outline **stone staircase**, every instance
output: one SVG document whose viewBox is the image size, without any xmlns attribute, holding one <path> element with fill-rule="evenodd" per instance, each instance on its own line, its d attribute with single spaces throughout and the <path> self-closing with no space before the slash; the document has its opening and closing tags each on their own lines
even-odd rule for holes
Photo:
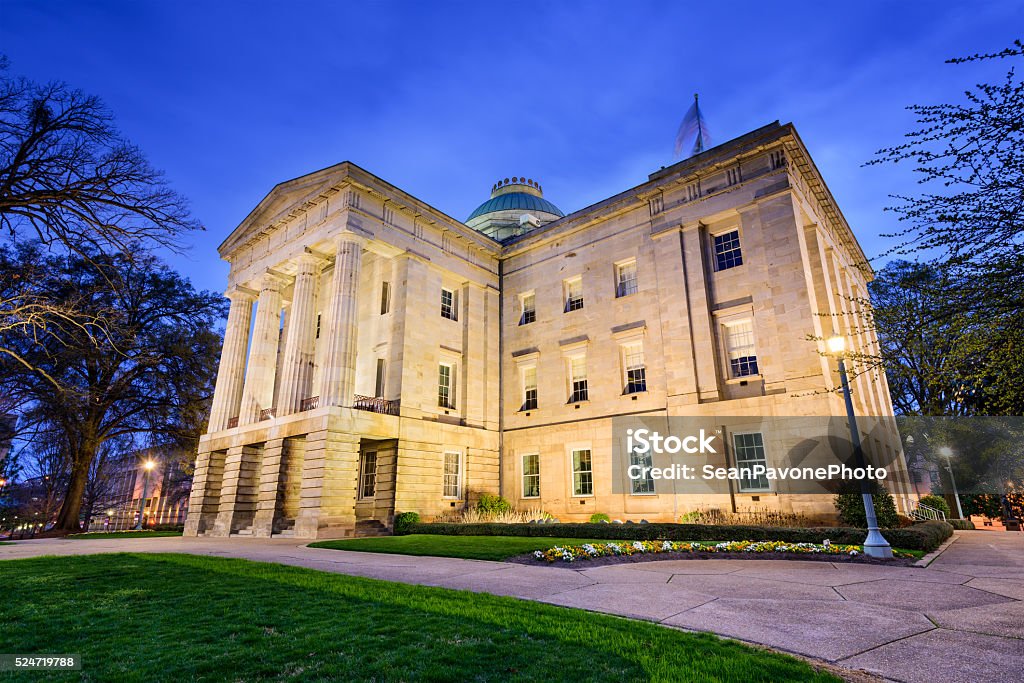
<svg viewBox="0 0 1024 683">
<path fill-rule="evenodd" d="M 387 526 L 378 520 L 361 520 L 356 522 L 354 533 L 354 537 L 370 537 L 389 536 L 391 533 Z"/>
<path fill-rule="evenodd" d="M 295 520 L 285 520 L 280 523 L 278 528 L 274 531 L 273 536 L 276 538 L 295 538 L 295 533 L 294 528 L 295 524 Z"/>
</svg>

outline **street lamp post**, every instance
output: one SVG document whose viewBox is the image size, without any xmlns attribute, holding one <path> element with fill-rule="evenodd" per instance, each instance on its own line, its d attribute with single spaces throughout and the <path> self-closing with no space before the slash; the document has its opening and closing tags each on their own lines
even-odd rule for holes
<svg viewBox="0 0 1024 683">
<path fill-rule="evenodd" d="M 155 462 L 151 460 L 147 460 L 143 463 L 144 475 L 144 479 L 142 492 L 142 496 L 140 500 L 138 521 L 135 527 L 136 530 L 143 530 L 143 516 L 146 498 L 148 494 L 149 473 L 155 466 Z"/>
<path fill-rule="evenodd" d="M 866 468 L 859 432 L 856 421 L 844 358 L 845 352 L 845 339 L 841 336 L 834 336 L 827 341 L 828 352 L 837 358 L 840 377 L 851 436 L 855 466 L 862 469 Z M 860 483 L 868 530 L 868 534 L 863 544 L 864 554 L 870 557 L 893 558 L 892 549 L 879 530 L 871 489 L 866 478 L 861 478 Z"/>
<path fill-rule="evenodd" d="M 947 464 L 946 468 L 949 473 L 951 481 L 959 519 L 963 519 L 963 515 L 962 508 L 958 493 L 954 474 L 951 463 L 951 459 L 953 452 L 951 448 L 947 446 L 945 446 L 939 449 L 939 453 L 947 459 Z"/>
</svg>

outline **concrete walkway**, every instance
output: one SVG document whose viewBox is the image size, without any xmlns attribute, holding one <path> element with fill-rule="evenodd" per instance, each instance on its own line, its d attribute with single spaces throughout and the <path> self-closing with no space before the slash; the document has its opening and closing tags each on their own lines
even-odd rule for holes
<svg viewBox="0 0 1024 683">
<path fill-rule="evenodd" d="M 178 552 L 275 562 L 358 576 L 505 595 L 647 620 L 682 629 L 711 632 L 834 663 L 844 668 L 865 670 L 899 681 L 930 683 L 1024 681 L 1024 534 L 977 531 L 962 533 L 927 569 L 805 561 L 755 560 L 670 560 L 589 568 L 585 562 L 558 566 L 535 566 L 470 560 L 378 554 L 308 548 L 293 540 L 178 538 L 22 541 L 0 547 L 0 559 L 116 552 Z"/>
</svg>

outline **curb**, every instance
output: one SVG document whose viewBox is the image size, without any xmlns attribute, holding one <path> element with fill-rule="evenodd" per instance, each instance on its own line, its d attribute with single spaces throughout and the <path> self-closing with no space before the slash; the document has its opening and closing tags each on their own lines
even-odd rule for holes
<svg viewBox="0 0 1024 683">
<path fill-rule="evenodd" d="M 952 544 L 959 538 L 959 533 L 955 531 L 952 536 L 935 550 L 923 557 L 911 566 L 915 567 L 923 568 L 928 566 Z"/>
</svg>

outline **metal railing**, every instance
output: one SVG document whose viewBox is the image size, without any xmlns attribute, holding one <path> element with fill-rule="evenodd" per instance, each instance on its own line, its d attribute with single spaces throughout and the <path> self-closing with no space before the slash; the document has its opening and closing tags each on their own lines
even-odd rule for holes
<svg viewBox="0 0 1024 683">
<path fill-rule="evenodd" d="M 942 511 L 932 507 L 918 503 L 917 507 L 909 513 L 912 518 L 923 520 L 946 521 L 946 514 Z"/>
<path fill-rule="evenodd" d="M 300 411 L 307 411 L 316 409 L 319 405 L 320 396 L 314 396 L 305 398 L 300 401 Z"/>
<path fill-rule="evenodd" d="M 276 408 L 268 408 L 260 411 L 259 416 L 259 421 L 264 421 L 276 417 Z"/>
<path fill-rule="evenodd" d="M 234 416 L 236 417 L 229 418 L 227 424 L 227 428 L 234 428 L 238 426 L 239 420 L 239 416 Z"/>
<path fill-rule="evenodd" d="M 377 397 L 371 397 L 356 394 L 353 398 L 353 403 L 352 407 L 356 409 L 391 415 L 399 415 L 400 407 L 400 401 L 397 400 L 393 401 Z"/>
</svg>

